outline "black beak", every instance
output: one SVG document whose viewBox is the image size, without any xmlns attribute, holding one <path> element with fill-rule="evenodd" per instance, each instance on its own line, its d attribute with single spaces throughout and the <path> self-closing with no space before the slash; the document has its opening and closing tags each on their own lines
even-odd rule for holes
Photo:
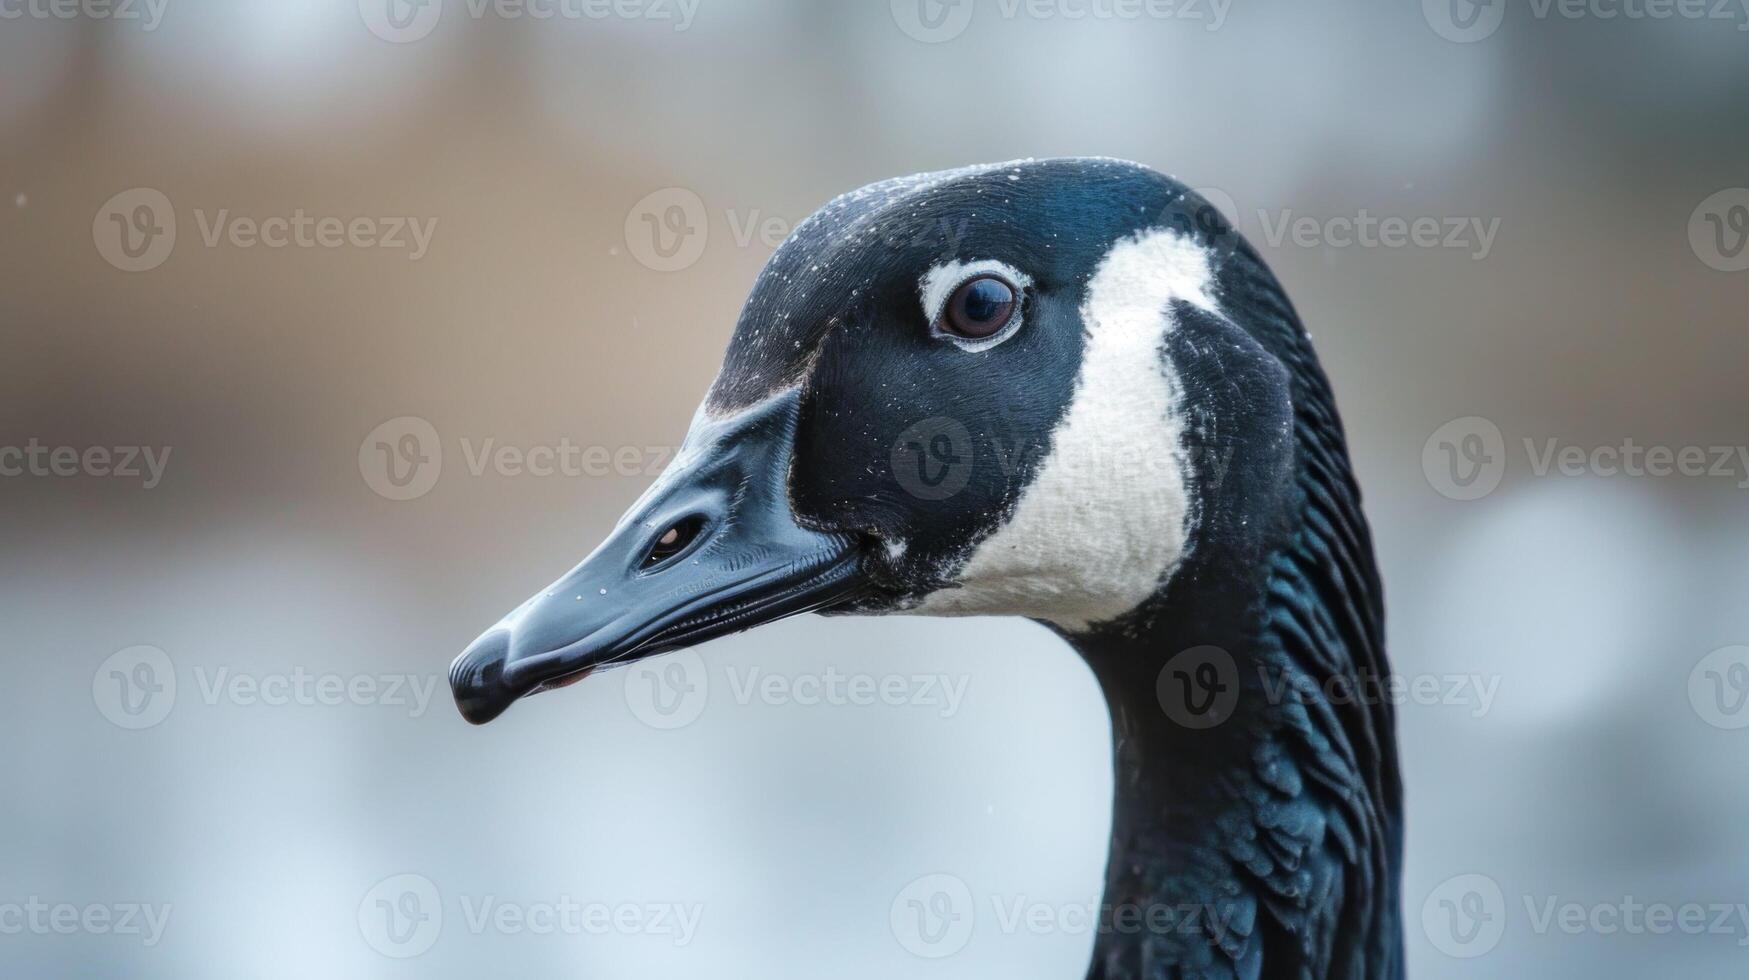
<svg viewBox="0 0 1749 980">
<path fill-rule="evenodd" d="M 676 459 L 591 556 L 476 639 L 451 667 L 450 682 L 459 710 L 467 721 L 483 725 L 527 694 L 566 685 L 605 665 L 626 663 L 841 601 L 855 595 L 863 578 L 855 538 L 801 527 L 791 509 L 787 490 L 800 397 L 795 389 L 730 418 L 697 420 Z"/>
</svg>

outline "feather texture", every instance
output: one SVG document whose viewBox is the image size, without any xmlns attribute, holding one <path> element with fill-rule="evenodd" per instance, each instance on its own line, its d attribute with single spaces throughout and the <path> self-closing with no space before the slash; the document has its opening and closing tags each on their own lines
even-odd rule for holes
<svg viewBox="0 0 1749 980">
<path fill-rule="evenodd" d="M 1188 308 L 1178 312 L 1199 344 L 1172 350 L 1202 412 L 1203 459 L 1215 448 L 1233 454 L 1221 487 L 1205 479 L 1197 549 L 1160 601 L 1124 623 L 1070 638 L 1092 665 L 1112 703 L 1118 780 L 1107 905 L 1136 901 L 1199 910 L 1195 928 L 1126 936 L 1110 922 L 1098 941 L 1090 979 L 1129 980 L 1188 977 L 1396 978 L 1403 975 L 1399 894 L 1401 792 L 1394 743 L 1394 714 L 1386 690 L 1382 597 L 1368 530 L 1331 391 L 1299 320 L 1261 259 L 1241 241 L 1221 264 L 1220 304 L 1227 318 Z M 1177 652 L 1207 643 L 1229 654 L 1240 696 L 1231 718 L 1203 732 L 1159 722 L 1152 672 Z M 1268 465 L 1272 428 L 1292 439 L 1285 473 Z"/>
</svg>

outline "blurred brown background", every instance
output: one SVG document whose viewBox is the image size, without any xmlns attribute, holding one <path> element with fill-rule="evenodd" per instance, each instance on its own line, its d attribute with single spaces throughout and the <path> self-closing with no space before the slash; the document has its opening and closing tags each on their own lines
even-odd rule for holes
<svg viewBox="0 0 1749 980">
<path fill-rule="evenodd" d="M 839 2 L 406 3 L 401 0 L 159 0 L 130 7 L 0 0 L 0 443 L 26 454 L 0 457 L 0 621 L 8 624 L 0 721 L 0 972 L 18 976 L 1080 977 L 1090 935 L 1003 929 L 983 904 L 974 941 L 942 961 L 913 957 L 887 921 L 893 896 L 922 873 L 953 872 L 979 894 L 1071 906 L 1097 900 L 1110 781 L 1102 703 L 1080 664 L 1046 632 L 1023 623 L 802 619 L 710 646 L 711 698 L 688 725 L 653 727 L 628 683 L 582 684 L 473 731 L 450 708 L 441 672 L 473 635 L 588 551 L 651 478 L 708 384 L 748 286 L 781 234 L 832 195 L 895 174 L 1029 156 L 1101 154 L 1142 160 L 1210 193 L 1271 260 L 1315 335 L 1341 400 L 1386 574 L 1395 665 L 1445 692 L 1399 708 L 1410 807 L 1405 913 L 1414 976 L 1739 976 L 1749 954 L 1748 728 L 1749 660 L 1744 365 L 1749 362 L 1749 10 L 1651 16 L 1644 5 L 1426 4 Z M 942 674 L 966 685 L 958 707 L 739 703 L 720 670 L 812 676 L 826 669 L 871 676 Z M 477 918 L 487 899 L 527 911 L 566 897 L 606 906 L 702 910 L 686 941 L 651 928 L 533 934 Z M 1605 911 L 1633 902 L 1724 908 L 1727 926 L 1689 933 L 1591 924 L 1573 934 L 1538 919 L 1550 900 Z M 28 925 L 31 899 L 83 909 L 144 902 L 170 909 L 156 941 L 84 923 L 69 933 Z M 621 461 L 547 476 L 476 460 L 488 440 L 529 460 L 572 444 Z M 295 685 L 300 672 L 375 689 L 271 704 L 231 681 Z M 1619 472 L 1631 444 L 1703 452 L 1707 472 Z M 1355 240 L 1368 219 L 1435 220 L 1441 245 Z M 161 477 L 104 475 L 89 448 L 152 447 Z M 1453 933 L 1439 900 L 1473 893 L 1503 932 Z M 263 245 L 250 229 L 303 216 L 309 244 Z M 1551 446 L 1583 457 L 1569 472 L 1537 462 Z M 388 470 L 424 455 L 423 486 Z M 393 681 L 431 699 L 395 704 Z M 82 454 L 57 476 L 54 448 Z"/>
</svg>

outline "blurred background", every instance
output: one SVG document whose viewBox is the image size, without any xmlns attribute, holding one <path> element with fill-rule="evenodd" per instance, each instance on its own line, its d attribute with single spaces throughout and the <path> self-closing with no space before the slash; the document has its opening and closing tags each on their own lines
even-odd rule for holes
<svg viewBox="0 0 1749 980">
<path fill-rule="evenodd" d="M 1261 249 L 1298 303 L 1338 391 L 1383 565 L 1396 670 L 1425 683 L 1398 706 L 1408 804 L 1405 922 L 1412 977 L 1741 977 L 1749 960 L 1749 520 L 1749 388 L 1749 12 L 1736 4 L 1291 3 L 1286 0 L 903 0 L 868 2 L 673 0 L 0 0 L 0 645 L 0 974 L 21 977 L 1081 977 L 1093 939 L 1079 910 L 1099 901 L 1111 785 L 1106 709 L 1080 660 L 1042 629 L 1020 621 L 796 619 L 528 702 L 485 729 L 463 724 L 442 681 L 448 661 L 480 631 L 587 553 L 661 468 L 709 382 L 753 276 L 789 228 L 834 194 L 892 175 L 1029 156 L 1108 155 L 1141 160 L 1205 190 Z M 977 911 L 951 955 L 917 947 L 895 910 L 922 877 L 963 882 Z M 854 698 L 849 679 L 891 684 L 895 698 Z M 1039 908 L 1038 926 L 997 911 Z"/>
</svg>

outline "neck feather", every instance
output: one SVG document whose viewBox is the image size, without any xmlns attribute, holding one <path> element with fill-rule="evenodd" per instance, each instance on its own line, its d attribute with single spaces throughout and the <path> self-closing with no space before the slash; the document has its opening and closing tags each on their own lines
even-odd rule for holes
<svg viewBox="0 0 1749 980">
<path fill-rule="evenodd" d="M 1243 470 L 1259 453 L 1238 447 L 1228 486 L 1272 486 L 1270 502 L 1209 493 L 1189 555 L 1162 591 L 1126 617 L 1091 631 L 1064 635 L 1094 670 L 1110 707 L 1114 748 L 1114 818 L 1102 922 L 1090 979 L 1284 976 L 1394 978 L 1403 975 L 1398 884 L 1401 845 L 1400 802 L 1392 707 L 1385 699 L 1382 600 L 1370 542 L 1334 404 L 1302 330 L 1271 276 L 1248 253 L 1232 266 L 1222 290 L 1284 372 L 1293 434 L 1291 464 L 1278 473 Z"/>
</svg>

